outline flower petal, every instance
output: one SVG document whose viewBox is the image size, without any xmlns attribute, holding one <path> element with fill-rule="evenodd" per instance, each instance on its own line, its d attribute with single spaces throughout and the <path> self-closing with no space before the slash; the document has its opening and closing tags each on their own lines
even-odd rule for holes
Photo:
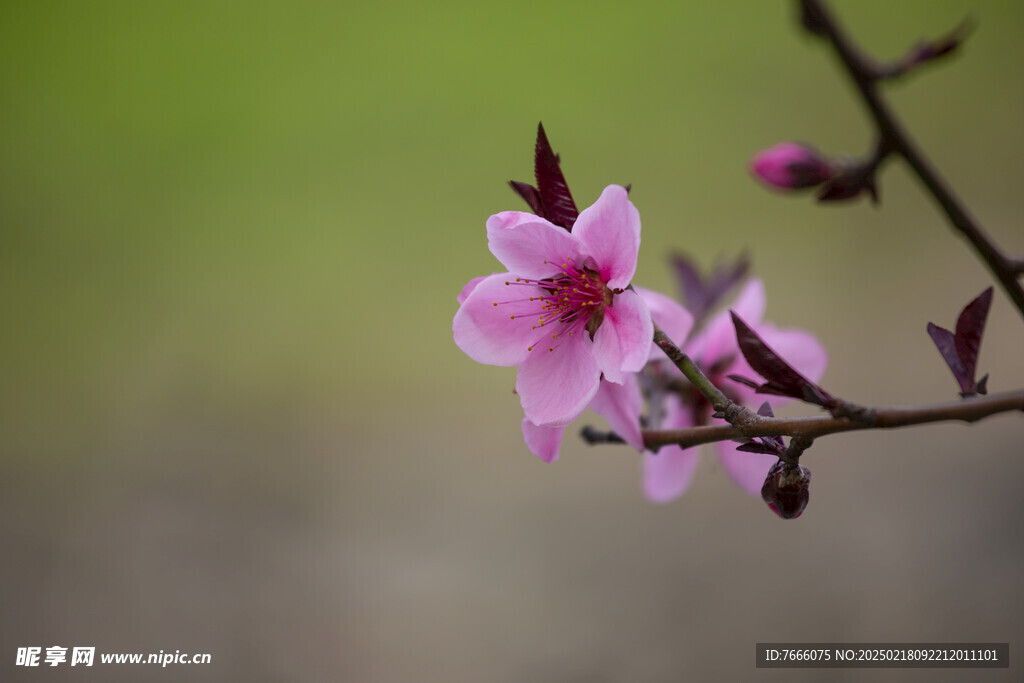
<svg viewBox="0 0 1024 683">
<path fill-rule="evenodd" d="M 563 426 L 571 422 L 583 412 L 598 390 L 600 372 L 591 351 L 592 343 L 587 335 L 577 335 L 563 338 L 560 344 L 551 351 L 542 347 L 534 348 L 518 369 L 516 387 L 525 415 L 534 424 L 544 426 Z"/>
<path fill-rule="evenodd" d="M 766 477 L 770 468 L 778 461 L 778 457 L 765 454 L 736 451 L 737 444 L 729 441 L 723 441 L 715 444 L 723 468 L 732 480 L 744 490 L 753 495 L 759 496 Z"/>
<path fill-rule="evenodd" d="M 604 282 L 612 289 L 624 288 L 628 286 L 635 272 L 640 241 L 641 226 L 639 212 L 628 198 L 628 193 L 623 187 L 616 185 L 607 186 L 597 201 L 581 213 L 573 226 L 572 235 L 581 242 L 585 251 L 594 258 L 596 268 Z"/>
<path fill-rule="evenodd" d="M 698 462 L 699 448 L 684 449 L 672 445 L 662 447 L 657 453 L 645 452 L 643 459 L 643 487 L 646 497 L 653 502 L 666 503 L 682 495 L 690 485 Z M 669 396 L 666 400 L 666 418 L 663 427 L 667 429 L 680 429 L 692 426 L 692 415 L 689 410 L 684 410 L 677 396 Z"/>
<path fill-rule="evenodd" d="M 611 429 L 631 446 L 642 452 L 644 445 L 639 420 L 643 405 L 643 398 L 635 374 L 628 374 L 622 384 L 616 384 L 604 381 L 600 383 L 598 391 L 589 407 L 606 419 Z"/>
<path fill-rule="evenodd" d="M 457 298 L 458 303 L 462 304 L 479 283 L 483 281 L 488 276 L 479 276 L 469 281 L 463 288 Z"/>
<path fill-rule="evenodd" d="M 664 331 L 669 338 L 678 346 L 683 347 L 692 329 L 694 321 L 693 316 L 680 304 L 673 299 L 659 292 L 635 286 L 633 287 L 647 306 L 654 323 Z M 649 353 L 648 360 L 654 360 L 664 358 L 662 351 L 657 346 L 652 344 Z"/>
<path fill-rule="evenodd" d="M 465 298 L 455 316 L 452 326 L 455 343 L 471 358 L 480 363 L 502 366 L 516 366 L 524 362 L 530 353 L 527 349 L 537 340 L 538 336 L 532 325 L 536 317 L 537 303 L 528 301 L 529 297 L 543 294 L 542 288 L 526 285 L 505 285 L 515 277 L 508 273 L 496 273 L 480 279 Z M 471 288 L 472 280 L 463 291 Z"/>
<path fill-rule="evenodd" d="M 735 330 L 728 310 L 723 310 L 714 316 L 705 327 L 684 350 L 693 358 L 706 367 L 731 355 L 740 356 Z M 730 308 L 755 330 L 763 317 L 765 306 L 765 295 L 763 283 L 758 279 L 751 279 L 743 288 L 734 303 Z"/>
<path fill-rule="evenodd" d="M 580 242 L 565 230 L 535 215 L 523 212 L 509 211 L 490 216 L 486 223 L 490 250 L 497 259 L 516 276 L 533 279 L 547 278 L 562 272 L 561 266 L 568 258 L 582 266 L 587 254 L 582 253 Z"/>
<path fill-rule="evenodd" d="M 648 360 L 653 337 L 653 325 L 650 314 L 645 303 L 635 291 L 626 290 L 614 296 L 612 305 L 604 309 L 604 320 L 594 336 L 593 353 L 599 367 L 608 381 L 620 384 L 623 380 L 623 373 L 640 371 Z"/>
<path fill-rule="evenodd" d="M 525 443 L 532 453 L 547 463 L 555 462 L 559 456 L 559 448 L 563 437 L 564 427 L 548 427 L 535 425 L 524 417 L 521 427 Z"/>
</svg>

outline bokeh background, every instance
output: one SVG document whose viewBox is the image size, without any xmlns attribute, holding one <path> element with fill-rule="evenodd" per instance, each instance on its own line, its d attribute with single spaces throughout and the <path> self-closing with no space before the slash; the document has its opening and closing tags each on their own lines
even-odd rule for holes
<svg viewBox="0 0 1024 683">
<path fill-rule="evenodd" d="M 869 150 L 873 136 L 857 99 L 826 47 L 800 32 L 790 3 L 3 2 L 0 9 L 0 674 L 2 680 L 411 681 L 966 680 L 965 671 L 754 671 L 756 641 L 1008 641 L 1016 658 L 1024 641 L 1024 419 L 1008 414 L 980 423 L 838 436 L 820 441 L 804 460 L 814 472 L 813 500 L 802 519 L 785 523 L 733 486 L 711 458 L 703 460 L 691 492 L 671 505 L 650 505 L 640 493 L 638 455 L 624 447 L 587 447 L 570 436 L 554 466 L 537 461 L 521 443 L 513 370 L 475 365 L 450 340 L 456 294 L 468 279 L 500 268 L 487 251 L 483 223 L 492 212 L 523 208 L 505 181 L 531 178 L 535 126 L 543 120 L 579 204 L 587 207 L 607 183 L 631 183 L 645 231 L 636 283 L 669 291 L 668 251 L 682 248 L 705 264 L 748 248 L 768 291 L 768 320 L 815 331 L 832 355 L 824 386 L 854 401 L 878 405 L 953 399 L 956 387 L 924 331 L 928 320 L 946 326 L 991 279 L 899 162 L 886 166 L 881 179 L 882 203 L 826 207 L 768 192 L 749 179 L 745 162 L 759 149 L 788 138 L 855 155 Z M 978 28 L 961 54 L 886 89 L 920 143 L 1000 244 L 1024 255 L 1023 4 L 1010 0 L 837 1 L 839 16 L 873 53 L 887 59 L 973 15 Z M 17 646 L 94 645 L 101 652 L 209 652 L 210 666 L 16 669 Z M 979 364 L 995 392 L 1024 385 L 1021 319 L 997 291 Z M 1020 680 L 1018 664 L 984 680 Z"/>
</svg>

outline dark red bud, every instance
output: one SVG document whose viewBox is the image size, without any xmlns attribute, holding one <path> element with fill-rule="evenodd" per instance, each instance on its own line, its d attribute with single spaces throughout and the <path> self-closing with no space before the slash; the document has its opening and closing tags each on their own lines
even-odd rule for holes
<svg viewBox="0 0 1024 683">
<path fill-rule="evenodd" d="M 809 484 L 811 477 L 811 472 L 803 466 L 787 464 L 780 460 L 769 471 L 761 491 L 762 498 L 775 513 L 784 519 L 793 519 L 799 517 L 807 506 L 809 499 Z"/>
</svg>

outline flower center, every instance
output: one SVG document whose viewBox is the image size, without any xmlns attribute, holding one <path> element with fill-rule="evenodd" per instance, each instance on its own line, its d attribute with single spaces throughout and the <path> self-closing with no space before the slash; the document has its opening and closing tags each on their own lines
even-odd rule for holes
<svg viewBox="0 0 1024 683">
<path fill-rule="evenodd" d="M 614 295 L 623 290 L 610 290 L 594 270 L 578 265 L 572 258 L 566 257 L 560 265 L 561 274 L 541 280 L 521 278 L 505 282 L 507 286 L 525 285 L 534 288 L 541 288 L 542 293 L 523 299 L 501 302 L 505 304 L 515 304 L 518 312 L 510 314 L 511 319 L 525 318 L 533 320 L 531 328 L 538 331 L 538 338 L 527 348 L 528 352 L 546 345 L 549 352 L 553 352 L 564 339 L 585 330 L 592 340 L 604 317 L 604 309 L 612 304 Z"/>
</svg>

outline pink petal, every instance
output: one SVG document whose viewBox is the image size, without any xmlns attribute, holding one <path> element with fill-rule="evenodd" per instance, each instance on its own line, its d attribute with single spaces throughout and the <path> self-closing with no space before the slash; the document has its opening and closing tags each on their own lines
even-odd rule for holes
<svg viewBox="0 0 1024 683">
<path fill-rule="evenodd" d="M 624 288 L 628 286 L 635 272 L 640 241 L 641 227 L 639 213 L 628 197 L 626 190 L 619 185 L 609 185 L 603 192 L 597 201 L 580 214 L 573 227 L 572 235 L 581 242 L 585 250 L 594 260 L 602 280 L 612 289 Z"/>
<path fill-rule="evenodd" d="M 739 355 L 734 326 L 728 310 L 723 310 L 714 316 L 705 327 L 684 350 L 693 358 L 705 366 L 709 366 L 722 359 L 731 355 Z M 758 279 L 751 279 L 743 288 L 730 309 L 736 312 L 743 320 L 756 329 L 763 316 L 765 307 L 765 295 L 763 283 Z"/>
<path fill-rule="evenodd" d="M 552 352 L 541 346 L 533 349 L 518 370 L 516 388 L 526 417 L 536 425 L 549 426 L 563 426 L 571 422 L 583 412 L 598 390 L 600 372 L 591 351 L 592 342 L 586 334 L 562 338 L 561 343 Z"/>
<path fill-rule="evenodd" d="M 680 347 L 685 343 L 692 329 L 694 321 L 692 315 L 681 305 L 673 299 L 656 291 L 634 286 L 636 291 L 647 306 L 654 323 L 663 330 L 670 340 Z M 664 358 L 663 352 L 657 346 L 652 344 L 649 353 L 648 361 Z"/>
<path fill-rule="evenodd" d="M 487 222 L 487 231 L 490 251 L 516 276 L 533 279 L 543 279 L 560 273 L 562 264 L 569 258 L 582 267 L 586 257 L 581 251 L 581 246 L 577 239 L 563 228 L 556 226 L 537 216 L 527 213 L 511 211 L 492 215 Z"/>
<path fill-rule="evenodd" d="M 480 363 L 502 366 L 516 366 L 524 362 L 530 353 L 527 349 L 537 340 L 539 335 L 531 328 L 536 317 L 537 303 L 528 301 L 529 296 L 534 296 L 544 293 L 540 288 L 527 285 L 505 285 L 513 279 L 510 273 L 497 273 L 480 279 L 465 298 L 455 316 L 452 325 L 455 344 L 471 358 Z M 471 282 L 463 291 L 470 288 Z"/>
<path fill-rule="evenodd" d="M 532 453 L 547 463 L 555 462 L 559 456 L 559 448 L 563 437 L 564 427 L 548 427 L 535 425 L 524 417 L 521 427 L 525 443 Z"/>
<path fill-rule="evenodd" d="M 483 281 L 488 276 L 481 276 L 473 279 L 468 282 L 457 297 L 458 304 L 462 304 L 479 283 Z"/>
<path fill-rule="evenodd" d="M 643 437 L 641 432 L 639 419 L 643 406 L 643 399 L 635 373 L 625 376 L 625 380 L 621 385 L 602 381 L 597 392 L 589 407 L 606 419 L 612 431 L 621 436 L 630 446 L 643 451 Z"/>
<path fill-rule="evenodd" d="M 836 173 L 837 169 L 815 149 L 803 144 L 791 142 L 783 142 L 757 153 L 749 164 L 750 171 L 762 181 L 775 188 L 792 189 L 811 187 L 826 181 Z"/>
<path fill-rule="evenodd" d="M 698 461 L 698 448 L 683 449 L 677 446 L 664 446 L 657 453 L 645 452 L 643 459 L 643 487 L 646 497 L 653 502 L 666 503 L 682 495 L 690 486 Z M 662 426 L 666 429 L 680 429 L 692 426 L 692 417 L 691 412 L 683 409 L 677 397 L 669 396 L 666 400 L 666 418 Z"/>
<path fill-rule="evenodd" d="M 778 461 L 777 457 L 764 454 L 736 451 L 737 443 L 725 441 L 715 444 L 723 468 L 732 480 L 744 490 L 753 495 L 759 495 L 770 467 Z"/>
<path fill-rule="evenodd" d="M 646 305 L 636 292 L 626 290 L 614 296 L 612 306 L 604 308 L 604 319 L 594 336 L 593 353 L 599 367 L 608 381 L 620 384 L 623 380 L 623 373 L 640 371 L 647 362 L 653 337 L 653 324 Z"/>
</svg>

